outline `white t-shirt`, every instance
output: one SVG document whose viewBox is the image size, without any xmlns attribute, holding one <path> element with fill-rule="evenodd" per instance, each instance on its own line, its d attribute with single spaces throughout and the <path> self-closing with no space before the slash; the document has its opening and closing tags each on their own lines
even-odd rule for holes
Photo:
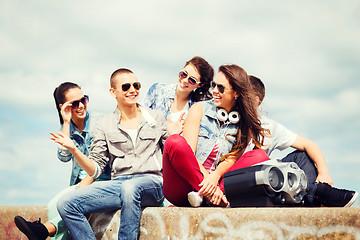
<svg viewBox="0 0 360 240">
<path fill-rule="evenodd" d="M 276 149 L 281 150 L 281 151 L 290 147 L 294 142 L 297 136 L 298 135 L 294 133 L 279 123 L 275 121 L 264 116 L 260 116 L 260 120 L 264 129 L 269 129 L 270 131 L 271 137 L 265 137 L 264 142 L 262 148 L 266 153 L 269 157 L 272 152 L 272 151 Z M 244 153 L 254 149 L 255 145 L 254 145 L 251 140 L 250 142 L 246 149 Z"/>
<path fill-rule="evenodd" d="M 128 133 L 133 143 L 133 144 L 135 148 L 136 143 L 136 139 L 138 131 L 138 129 L 126 129 L 125 131 Z"/>
<path fill-rule="evenodd" d="M 187 113 L 189 109 L 188 104 L 186 104 L 184 108 L 181 111 L 173 113 L 174 112 L 170 112 L 169 117 L 170 117 L 170 121 L 173 122 L 177 121 L 181 115 L 181 114 L 185 112 L 185 116 L 184 114 L 183 119 L 187 118 L 186 117 L 186 113 Z"/>
</svg>

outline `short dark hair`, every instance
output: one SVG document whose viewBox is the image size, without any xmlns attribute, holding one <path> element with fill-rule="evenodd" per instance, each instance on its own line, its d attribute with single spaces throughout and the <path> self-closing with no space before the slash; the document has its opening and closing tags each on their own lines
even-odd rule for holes
<svg viewBox="0 0 360 240">
<path fill-rule="evenodd" d="M 112 74 L 110 78 L 110 84 L 111 88 L 115 88 L 115 83 L 114 79 L 117 75 L 122 74 L 132 74 L 134 73 L 130 70 L 125 68 L 120 68 L 116 70 L 115 70 Z"/>
<path fill-rule="evenodd" d="M 261 80 L 257 77 L 250 75 L 249 74 L 249 78 L 253 89 L 257 97 L 258 95 L 261 104 L 265 96 L 265 86 Z"/>
</svg>

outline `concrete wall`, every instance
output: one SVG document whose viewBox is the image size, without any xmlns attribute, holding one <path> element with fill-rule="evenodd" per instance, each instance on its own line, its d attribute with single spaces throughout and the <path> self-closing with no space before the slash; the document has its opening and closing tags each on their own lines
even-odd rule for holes
<svg viewBox="0 0 360 240">
<path fill-rule="evenodd" d="M 146 208 L 143 212 L 140 231 L 140 239 L 242 239 L 246 240 L 259 239 L 360 239 L 360 207 L 346 208 L 236 208 L 232 209 L 214 208 L 187 208 L 165 207 L 163 208 Z M 40 217 L 46 221 L 46 207 L 0 207 L 0 239 L 26 239 L 17 229 L 13 221 L 14 215 L 22 215 L 27 219 L 36 220 Z M 117 238 L 120 216 L 119 211 L 112 215 L 106 214 L 96 214 L 89 218 L 98 239 L 108 240 Z"/>
<path fill-rule="evenodd" d="M 2 240 L 25 239 L 27 239 L 17 228 L 14 222 L 14 217 L 19 214 L 29 221 L 33 221 L 37 220 L 41 217 L 42 222 L 47 220 L 47 212 L 46 207 L 40 206 L 28 206 L 24 207 L 20 206 L 8 207 L 0 206 L 0 239 Z"/>
</svg>

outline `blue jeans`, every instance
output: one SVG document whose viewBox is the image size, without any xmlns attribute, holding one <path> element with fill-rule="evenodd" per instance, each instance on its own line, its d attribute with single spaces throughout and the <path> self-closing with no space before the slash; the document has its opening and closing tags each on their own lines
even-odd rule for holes
<svg viewBox="0 0 360 240">
<path fill-rule="evenodd" d="M 128 239 L 137 240 L 141 216 L 141 208 L 152 206 L 160 206 L 164 199 L 162 191 L 162 178 L 153 174 L 139 174 L 135 175 L 120 176 L 114 179 L 107 181 L 95 182 L 91 185 L 80 188 L 65 195 L 59 199 L 57 206 L 58 211 L 69 230 L 71 235 L 74 240 L 81 239 L 88 240 L 95 239 L 95 235 L 89 223 L 84 215 L 96 212 L 106 212 L 121 209 L 120 223 L 120 227 L 118 235 L 118 239 Z"/>
<path fill-rule="evenodd" d="M 306 152 L 297 150 L 289 154 L 284 158 L 280 161 L 285 162 L 295 162 L 299 167 L 301 169 L 304 171 L 307 177 L 308 181 L 308 191 L 304 198 L 305 202 L 305 206 L 320 206 L 314 200 L 314 196 L 317 186 L 315 183 L 318 173 L 316 166 L 312 159 L 310 158 Z"/>
</svg>

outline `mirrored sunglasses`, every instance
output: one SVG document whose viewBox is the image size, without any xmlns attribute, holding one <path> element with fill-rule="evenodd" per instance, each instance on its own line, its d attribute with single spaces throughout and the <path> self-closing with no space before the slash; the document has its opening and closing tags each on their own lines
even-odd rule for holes
<svg viewBox="0 0 360 240">
<path fill-rule="evenodd" d="M 142 87 L 141 86 L 140 82 L 135 82 L 133 83 L 128 83 L 122 84 L 122 90 L 125 92 L 129 90 L 131 86 L 131 85 L 137 90 L 138 90 Z"/>
<path fill-rule="evenodd" d="M 194 77 L 189 77 L 188 80 L 189 84 L 193 85 L 197 84 L 201 84 L 200 83 L 199 81 L 198 83 Z M 184 79 L 188 77 L 188 73 L 182 70 L 181 72 L 180 70 L 179 77 L 182 79 Z"/>
</svg>

